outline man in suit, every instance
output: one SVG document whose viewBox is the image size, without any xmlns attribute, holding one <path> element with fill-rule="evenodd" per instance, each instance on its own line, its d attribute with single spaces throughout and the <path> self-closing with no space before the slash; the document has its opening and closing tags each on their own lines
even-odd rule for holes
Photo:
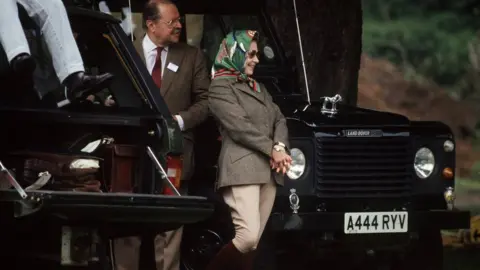
<svg viewBox="0 0 480 270">
<path fill-rule="evenodd" d="M 169 109 L 178 123 L 184 135 L 183 169 L 180 192 L 185 194 L 188 181 L 193 173 L 194 164 L 193 145 L 194 141 L 193 134 L 193 129 L 208 118 L 208 90 L 210 82 L 204 54 L 200 49 L 180 42 L 180 34 L 182 26 L 180 14 L 176 6 L 169 0 L 149 0 L 146 4 L 143 15 L 143 28 L 147 31 L 144 36 L 137 39 L 134 45 L 145 63 Z M 180 260 L 180 247 L 182 232 L 182 228 L 174 231 L 170 231 L 156 236 L 155 241 L 155 257 L 157 270 L 179 270 Z M 138 258 L 122 262 L 122 257 L 131 256 L 132 252 L 125 252 L 125 256 L 121 251 L 116 254 L 118 268 L 128 270 L 138 269 Z M 137 241 L 130 238 L 124 245 L 134 246 L 137 251 L 140 245 Z"/>
</svg>

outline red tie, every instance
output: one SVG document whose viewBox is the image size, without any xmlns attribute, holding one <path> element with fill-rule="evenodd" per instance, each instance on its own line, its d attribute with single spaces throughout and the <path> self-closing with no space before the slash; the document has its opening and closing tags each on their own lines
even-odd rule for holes
<svg viewBox="0 0 480 270">
<path fill-rule="evenodd" d="M 163 49 L 162 47 L 157 47 L 157 55 L 154 66 L 152 72 L 152 77 L 155 83 L 158 87 L 159 88 L 161 88 L 162 74 L 162 68 L 161 53 Z"/>
</svg>

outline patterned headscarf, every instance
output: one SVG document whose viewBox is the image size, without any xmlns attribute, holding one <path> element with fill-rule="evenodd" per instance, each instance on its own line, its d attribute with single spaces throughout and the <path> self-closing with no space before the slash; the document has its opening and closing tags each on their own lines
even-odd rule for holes
<svg viewBox="0 0 480 270">
<path fill-rule="evenodd" d="M 259 84 L 252 78 L 244 73 L 244 65 L 246 57 L 246 53 L 249 49 L 253 38 L 259 32 L 251 30 L 237 30 L 229 33 L 222 41 L 214 63 L 212 69 L 212 79 L 236 79 L 236 81 L 248 83 L 251 89 L 256 92 L 261 92 Z"/>
</svg>

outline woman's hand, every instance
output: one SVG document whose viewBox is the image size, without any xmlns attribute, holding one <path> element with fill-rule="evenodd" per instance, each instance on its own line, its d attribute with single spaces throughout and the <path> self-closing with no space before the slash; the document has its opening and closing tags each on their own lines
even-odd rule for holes
<svg viewBox="0 0 480 270">
<path fill-rule="evenodd" d="M 276 170 L 277 174 L 278 173 L 282 172 L 282 174 L 285 174 L 291 165 L 292 159 L 286 152 L 282 151 L 278 151 L 272 150 L 272 157 L 270 161 L 271 168 Z"/>
</svg>

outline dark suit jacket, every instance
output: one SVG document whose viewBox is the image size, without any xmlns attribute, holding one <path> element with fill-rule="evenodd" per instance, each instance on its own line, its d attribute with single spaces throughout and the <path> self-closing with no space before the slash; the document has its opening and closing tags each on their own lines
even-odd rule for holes
<svg viewBox="0 0 480 270">
<path fill-rule="evenodd" d="M 163 72 L 162 85 L 160 92 L 172 114 L 178 114 L 183 118 L 187 137 L 190 137 L 189 131 L 205 120 L 208 115 L 208 90 L 210 82 L 207 69 L 205 56 L 199 48 L 182 43 L 170 45 L 167 58 Z M 135 40 L 135 46 L 143 61 L 145 62 L 144 54 L 142 46 L 143 37 Z M 178 66 L 178 70 L 175 72 L 167 68 L 169 62 Z"/>
<path fill-rule="evenodd" d="M 193 146 L 194 138 L 192 129 L 207 119 L 208 115 L 208 90 L 210 81 L 207 69 L 205 56 L 199 48 L 182 43 L 170 45 L 165 65 L 163 72 L 162 85 L 160 92 L 166 103 L 170 111 L 174 115 L 179 114 L 182 118 L 184 122 L 184 173 L 184 180 L 188 180 L 193 172 Z M 143 61 L 145 62 L 145 57 L 142 45 L 144 34 L 133 43 Z M 179 69 L 175 72 L 167 68 L 169 63 L 175 64 Z"/>
<path fill-rule="evenodd" d="M 217 188 L 235 185 L 256 184 L 265 184 L 274 179 L 279 185 L 284 185 L 284 175 L 272 171 L 269 162 L 274 143 L 279 141 L 288 145 L 288 131 L 285 118 L 263 84 L 260 84 L 262 92 L 258 93 L 253 91 L 247 84 L 226 79 L 219 79 L 212 82 L 209 92 L 209 107 L 212 114 L 219 123 L 222 140 L 222 147 L 219 158 L 219 171 Z"/>
</svg>

